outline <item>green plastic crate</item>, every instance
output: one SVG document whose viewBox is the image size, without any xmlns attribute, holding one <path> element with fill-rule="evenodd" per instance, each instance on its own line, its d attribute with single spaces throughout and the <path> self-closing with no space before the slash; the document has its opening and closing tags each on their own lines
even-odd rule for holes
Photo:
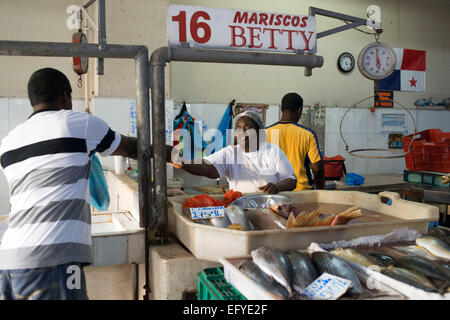
<svg viewBox="0 0 450 320">
<path fill-rule="evenodd" d="M 198 285 L 197 300 L 247 300 L 244 296 L 237 291 L 232 285 L 225 280 L 223 271 L 223 267 L 219 267 L 215 268 L 208 268 L 197 274 L 198 281 Z"/>
</svg>

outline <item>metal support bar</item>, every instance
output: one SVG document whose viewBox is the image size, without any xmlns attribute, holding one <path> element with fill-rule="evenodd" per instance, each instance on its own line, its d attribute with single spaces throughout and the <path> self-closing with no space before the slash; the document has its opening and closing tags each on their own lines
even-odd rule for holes
<svg viewBox="0 0 450 320">
<path fill-rule="evenodd" d="M 167 214 L 167 191 L 166 168 L 165 135 L 165 76 L 164 69 L 167 62 L 173 61 L 196 62 L 224 63 L 241 64 L 280 65 L 289 66 L 301 66 L 305 67 L 305 71 L 311 72 L 312 68 L 323 66 L 323 57 L 314 55 L 287 54 L 250 52 L 242 51 L 231 51 L 204 49 L 173 47 L 160 47 L 153 52 L 150 59 L 151 76 L 152 120 L 152 135 L 153 147 L 155 194 L 155 211 L 154 224 L 156 228 L 156 234 L 164 239 L 166 231 L 168 219 Z"/>
<path fill-rule="evenodd" d="M 160 237 L 162 239 L 166 238 L 166 229 L 168 221 L 167 212 L 167 184 L 166 161 L 165 123 L 165 69 L 166 61 L 169 61 L 169 50 L 166 46 L 153 51 L 150 59 L 151 77 L 151 81 L 152 121 L 153 158 L 154 164 L 155 202 L 155 214 L 153 221 L 156 231 L 155 236 Z"/>
<path fill-rule="evenodd" d="M 138 167 L 140 171 L 138 183 L 139 187 L 139 203 L 140 227 L 144 227 L 146 232 L 145 234 L 146 258 L 145 262 L 146 276 L 145 283 L 146 294 L 144 298 L 148 299 L 150 290 L 149 281 L 149 269 L 148 240 L 149 218 L 152 217 L 152 201 L 149 180 L 149 175 L 151 171 L 150 162 L 150 145 L 149 100 L 148 81 L 149 77 L 148 54 L 148 48 L 145 46 L 123 45 L 105 45 L 102 51 L 97 44 L 81 44 L 50 42 L 6 41 L 0 41 L 0 55 L 17 56 L 42 56 L 65 57 L 90 57 L 113 58 L 130 58 L 135 59 L 137 95 L 136 93 L 137 105 L 137 125 L 138 147 Z"/>
<path fill-rule="evenodd" d="M 358 27 L 362 25 L 366 25 L 366 22 L 357 21 L 355 22 L 338 27 L 331 29 L 318 33 L 317 34 L 316 38 L 318 39 L 329 35 L 344 31 L 350 29 Z"/>
<path fill-rule="evenodd" d="M 104 49 L 106 45 L 106 19 L 105 0 L 97 0 L 98 8 L 98 39 L 100 50 L 104 50 Z M 103 75 L 104 73 L 104 61 L 102 57 L 98 57 L 100 58 L 97 58 L 97 75 Z"/>
<path fill-rule="evenodd" d="M 83 6 L 85 10 L 86 9 L 89 8 L 96 0 L 91 0 L 89 1 Z"/>
<path fill-rule="evenodd" d="M 15 41 L 4 41 L 0 40 L 0 55 L 25 56 L 48 56 L 71 57 L 92 57 L 115 58 L 126 58 L 133 59 L 142 51 L 148 50 L 146 46 L 122 45 L 106 45 L 104 50 L 100 50 L 98 45 L 94 44 L 76 44 L 70 43 L 48 42 Z"/>
<path fill-rule="evenodd" d="M 309 10 L 311 16 L 315 16 L 317 14 L 324 16 L 341 20 L 344 20 L 352 22 L 361 22 L 362 24 L 366 24 L 368 20 L 348 15 L 335 12 L 327 10 L 314 7 L 310 7 Z"/>
<path fill-rule="evenodd" d="M 340 20 L 347 21 L 352 23 L 342 26 L 331 29 L 318 33 L 316 37 L 317 39 L 353 28 L 356 28 L 362 25 L 367 25 L 367 19 L 364 19 L 348 15 L 335 12 L 314 7 L 309 7 L 309 15 L 311 16 L 320 15 Z"/>
<path fill-rule="evenodd" d="M 256 52 L 215 50 L 187 48 L 171 47 L 170 50 L 171 61 L 199 62 L 221 63 L 244 64 L 278 65 L 291 66 L 302 66 L 311 68 L 320 67 L 323 65 L 323 57 L 315 55 L 284 54 L 278 53 L 272 53 Z"/>
</svg>

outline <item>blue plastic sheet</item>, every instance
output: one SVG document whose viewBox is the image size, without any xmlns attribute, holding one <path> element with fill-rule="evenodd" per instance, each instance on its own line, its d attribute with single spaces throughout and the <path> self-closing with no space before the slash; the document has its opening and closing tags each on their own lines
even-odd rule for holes
<svg viewBox="0 0 450 320">
<path fill-rule="evenodd" d="M 91 167 L 89 184 L 90 192 L 90 204 L 100 211 L 106 210 L 109 206 L 110 200 L 109 193 L 105 177 L 102 168 L 102 166 L 97 156 L 93 154 L 91 162 Z"/>
<path fill-rule="evenodd" d="M 343 181 L 348 185 L 360 185 L 364 183 L 365 178 L 362 176 L 355 173 L 349 173 L 346 175 L 346 179 Z"/>
</svg>

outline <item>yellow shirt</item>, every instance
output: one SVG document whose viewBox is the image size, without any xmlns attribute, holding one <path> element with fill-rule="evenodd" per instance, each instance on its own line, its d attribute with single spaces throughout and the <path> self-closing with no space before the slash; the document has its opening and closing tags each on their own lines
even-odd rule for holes
<svg viewBox="0 0 450 320">
<path fill-rule="evenodd" d="M 267 136 L 268 142 L 277 144 L 287 157 L 294 169 L 297 179 L 297 188 L 293 191 L 306 190 L 312 188 L 313 181 L 310 170 L 310 163 L 315 163 L 321 160 L 319 149 L 319 144 L 317 136 L 314 131 L 299 124 L 294 122 L 278 122 L 267 128 Z M 278 144 L 277 141 L 277 131 L 278 133 Z"/>
</svg>

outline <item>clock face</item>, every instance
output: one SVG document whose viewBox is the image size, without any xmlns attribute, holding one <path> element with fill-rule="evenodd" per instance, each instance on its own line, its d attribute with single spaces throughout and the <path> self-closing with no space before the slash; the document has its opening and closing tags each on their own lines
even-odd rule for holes
<svg viewBox="0 0 450 320">
<path fill-rule="evenodd" d="M 396 63 L 396 56 L 394 50 L 388 45 L 384 43 L 380 42 L 376 42 L 368 45 L 362 49 L 358 57 L 358 67 L 362 74 L 367 78 L 373 80 L 380 80 L 385 78 L 390 75 L 393 71 L 395 67 Z"/>
<path fill-rule="evenodd" d="M 341 54 L 338 59 L 338 66 L 339 70 L 345 73 L 347 73 L 353 70 L 355 63 L 355 62 L 354 58 L 352 54 L 347 52 L 345 52 Z"/>
</svg>

